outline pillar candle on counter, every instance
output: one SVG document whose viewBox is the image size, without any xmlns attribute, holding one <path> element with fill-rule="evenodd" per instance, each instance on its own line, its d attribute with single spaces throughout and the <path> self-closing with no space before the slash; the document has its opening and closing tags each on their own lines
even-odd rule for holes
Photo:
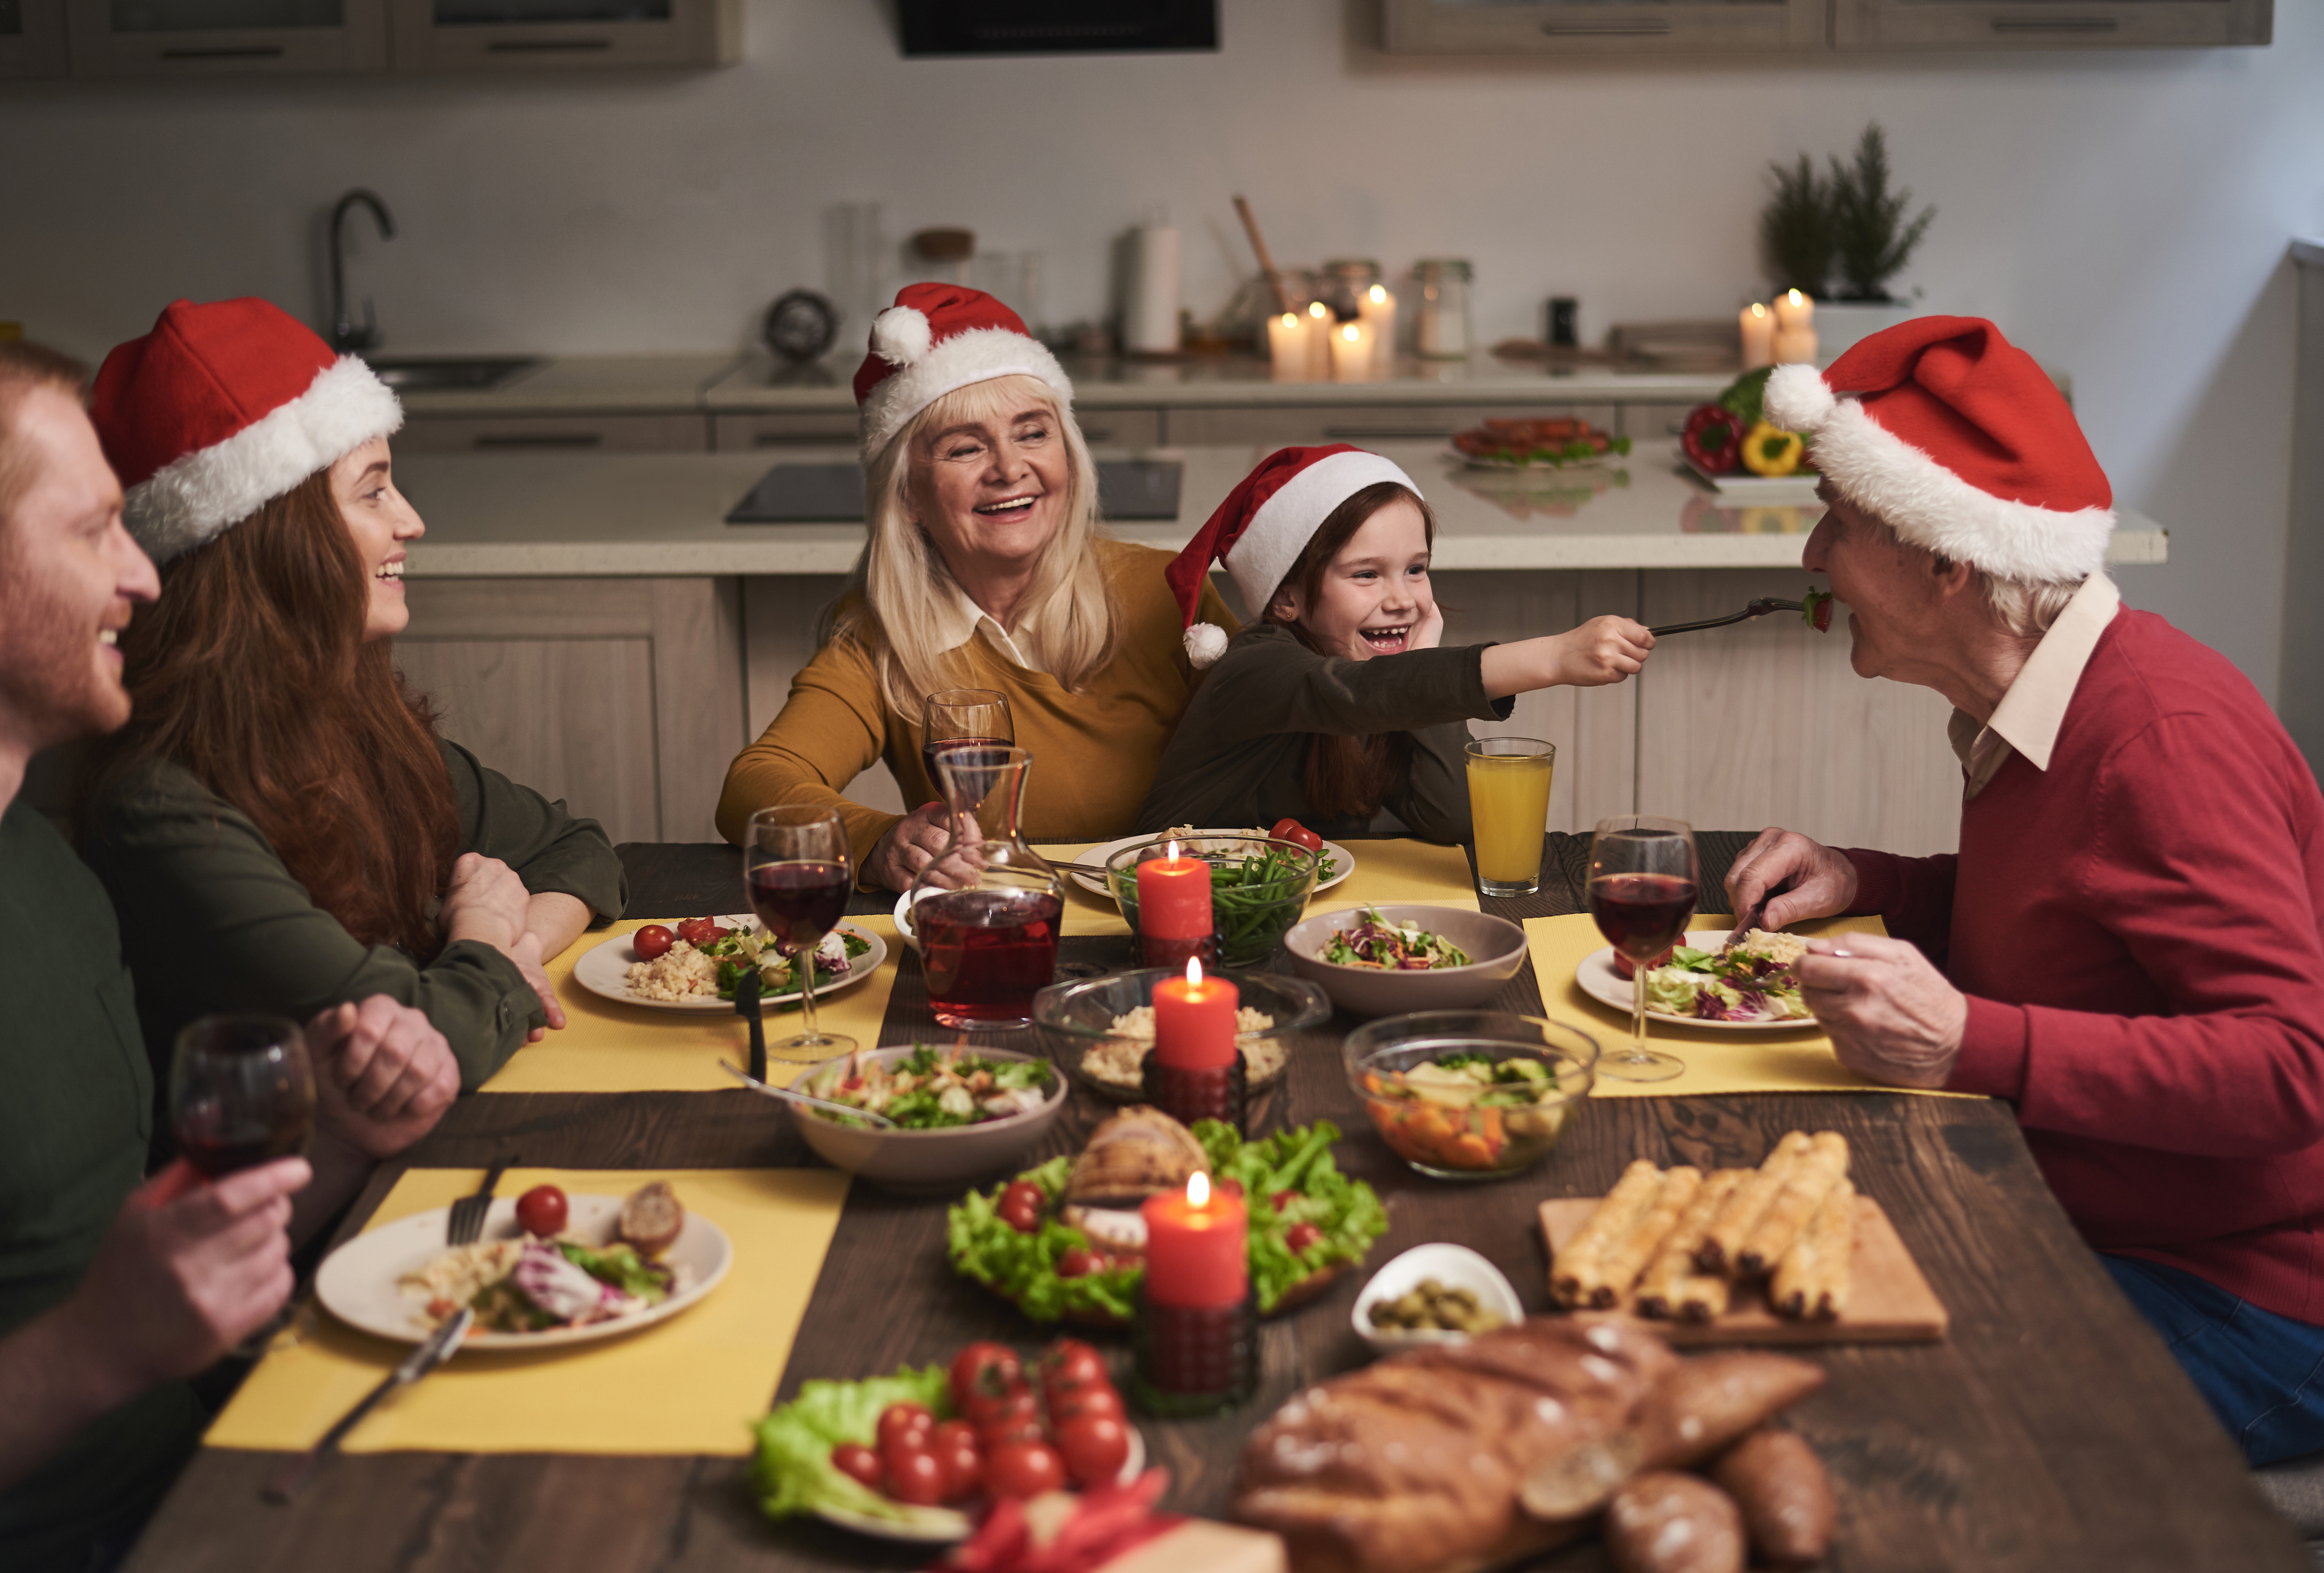
<svg viewBox="0 0 2324 1573">
<path fill-rule="evenodd" d="M 1272 380 L 1295 382 L 1308 380 L 1310 365 L 1308 319 L 1295 311 L 1270 316 L 1267 323 Z"/>
<path fill-rule="evenodd" d="M 1330 339 L 1334 319 L 1331 308 L 1323 301 L 1313 301 L 1306 307 L 1310 380 L 1328 381 L 1332 375 Z"/>
<path fill-rule="evenodd" d="M 1152 1057 L 1159 1065 L 1173 1070 L 1217 1069 L 1231 1066 L 1236 1059 L 1240 994 L 1235 985 L 1224 978 L 1204 978 L 1199 960 L 1188 960 L 1185 979 L 1157 982 L 1152 992 L 1155 1038 Z"/>
<path fill-rule="evenodd" d="M 1775 364 L 1773 344 L 1776 324 L 1774 316 L 1766 304 L 1754 302 L 1742 310 L 1739 316 L 1741 365 L 1746 372 Z"/>
<path fill-rule="evenodd" d="M 1211 868 L 1205 861 L 1181 856 L 1177 842 L 1167 843 L 1165 857 L 1140 862 L 1137 870 L 1139 948 L 1143 966 L 1177 967 L 1210 954 L 1213 927 Z"/>
<path fill-rule="evenodd" d="M 1249 1295 L 1247 1212 L 1243 1197 L 1211 1190 L 1207 1175 L 1199 1172 L 1191 1177 L 1184 1195 L 1166 1192 L 1148 1198 L 1140 1208 L 1147 1228 L 1145 1298 L 1153 1304 L 1185 1310 L 1240 1306 Z"/>
<path fill-rule="evenodd" d="M 1396 298 L 1383 284 L 1374 283 L 1359 297 L 1358 305 L 1360 319 L 1373 335 L 1376 370 L 1382 375 L 1392 375 L 1395 351 L 1397 307 Z"/>
<path fill-rule="evenodd" d="M 1812 364 L 1817 358 L 1818 342 L 1813 325 L 1814 301 L 1796 289 L 1792 289 L 1775 301 L 1774 307 L 1776 327 L 1772 347 L 1774 364 Z"/>
<path fill-rule="evenodd" d="M 1375 341 L 1364 322 L 1360 319 L 1337 323 L 1331 334 L 1331 357 L 1333 381 L 1344 383 L 1371 381 L 1375 374 Z"/>
<path fill-rule="evenodd" d="M 1789 290 L 1774 302 L 1774 313 L 1777 328 L 1810 328 L 1813 324 L 1814 301 L 1794 287 Z"/>
</svg>

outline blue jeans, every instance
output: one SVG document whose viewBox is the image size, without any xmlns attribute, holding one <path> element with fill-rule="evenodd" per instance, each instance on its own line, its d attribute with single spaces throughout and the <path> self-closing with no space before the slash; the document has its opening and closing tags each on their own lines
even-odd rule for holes
<svg viewBox="0 0 2324 1573">
<path fill-rule="evenodd" d="M 2192 1273 L 2140 1259 L 2101 1254 L 2099 1259 L 2139 1311 L 2156 1328 L 2227 1432 L 2255 1467 L 2324 1450 L 2324 1328 L 2262 1309 Z"/>
</svg>

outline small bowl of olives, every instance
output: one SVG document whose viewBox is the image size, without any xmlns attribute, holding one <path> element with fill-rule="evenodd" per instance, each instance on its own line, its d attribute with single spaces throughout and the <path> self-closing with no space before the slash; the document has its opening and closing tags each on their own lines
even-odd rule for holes
<svg viewBox="0 0 2324 1573">
<path fill-rule="evenodd" d="M 1525 1310 L 1510 1282 L 1482 1255 L 1463 1245 L 1438 1243 L 1414 1247 L 1384 1264 L 1360 1292 L 1351 1315 L 1355 1330 L 1377 1353 L 1388 1354 L 1426 1344 L 1462 1341 L 1473 1335 L 1523 1320 Z"/>
</svg>

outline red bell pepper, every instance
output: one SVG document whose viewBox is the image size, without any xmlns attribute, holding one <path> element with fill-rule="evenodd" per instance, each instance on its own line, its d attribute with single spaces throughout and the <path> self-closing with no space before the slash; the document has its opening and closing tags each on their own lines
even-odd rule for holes
<svg viewBox="0 0 2324 1573">
<path fill-rule="evenodd" d="M 1699 406 L 1687 420 L 1682 436 L 1682 448 L 1690 461 L 1708 474 L 1725 474 L 1734 469 L 1739 462 L 1744 426 L 1732 412 L 1715 403 Z"/>
</svg>

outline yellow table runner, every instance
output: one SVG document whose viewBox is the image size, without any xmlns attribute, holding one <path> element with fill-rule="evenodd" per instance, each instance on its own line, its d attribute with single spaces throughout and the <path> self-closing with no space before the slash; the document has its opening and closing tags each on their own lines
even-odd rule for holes
<svg viewBox="0 0 2324 1573">
<path fill-rule="evenodd" d="M 1794 1032 L 1744 1032 L 1686 1027 L 1649 1017 L 1649 1046 L 1682 1058 L 1688 1068 L 1675 1078 L 1650 1083 L 1600 1077 L 1591 1088 L 1591 1096 L 1712 1096 L 1738 1093 L 1831 1091 L 1914 1091 L 1868 1081 L 1842 1068 L 1834 1056 L 1830 1039 L 1812 1023 Z M 1590 914 L 1525 920 L 1530 955 L 1547 1013 L 1587 1025 L 1608 1053 L 1618 1051 L 1630 1039 L 1630 1014 L 1603 1004 L 1582 991 L 1575 976 L 1580 962 L 1606 944 Z M 1795 931 L 1811 936 L 1851 933 L 1885 934 L 1885 926 L 1877 916 L 1835 919 L 1795 925 Z M 1729 916 L 1700 913 L 1689 925 L 1692 930 L 1727 929 Z"/>
<path fill-rule="evenodd" d="M 609 1001 L 579 985 L 572 976 L 578 957 L 591 948 L 659 920 L 628 921 L 585 935 L 545 968 L 565 1005 L 568 1025 L 521 1050 L 480 1090 L 484 1092 L 617 1092 L 722 1090 L 738 1086 L 717 1067 L 722 1057 L 748 1067 L 748 1025 L 735 1014 L 665 1012 Z M 881 937 L 890 957 L 869 980 L 817 1001 L 817 1024 L 826 1031 L 853 1037 L 862 1048 L 877 1047 L 902 948 L 890 916 L 864 916 L 848 920 Z M 769 1011 L 764 1020 L 770 1041 L 799 1032 L 800 1013 Z M 792 1072 L 770 1059 L 770 1078 L 785 1084 Z"/>
<path fill-rule="evenodd" d="M 463 1351 L 419 1383 L 390 1397 L 346 1439 L 348 1452 L 409 1450 L 742 1456 L 752 1446 L 748 1427 L 769 1408 L 840 1217 L 849 1177 L 825 1170 L 562 1170 L 519 1169 L 504 1177 L 499 1194 L 511 1196 L 548 1181 L 579 1194 L 624 1194 L 655 1179 L 669 1180 L 688 1209 L 720 1225 L 733 1240 L 734 1258 L 726 1280 L 703 1300 L 663 1322 L 598 1342 L 540 1352 Z M 410 1347 L 355 1331 L 310 1305 L 244 1383 L 205 1439 L 211 1447 L 304 1450 L 410 1352 Z M 412 1170 L 399 1180 L 366 1228 L 441 1206 L 475 1190 L 479 1170 Z"/>
<path fill-rule="evenodd" d="M 1472 911 L 1480 909 L 1463 848 L 1401 838 L 1344 843 L 1356 867 L 1345 882 L 1310 899 L 1311 913 L 1383 902 L 1446 904 Z M 1065 932 L 1068 936 L 1127 934 L 1129 930 L 1111 898 L 1094 894 L 1069 876 Z M 1080 859 L 1093 844 L 1042 845 L 1037 848 L 1043 856 L 1059 863 Z"/>
</svg>

